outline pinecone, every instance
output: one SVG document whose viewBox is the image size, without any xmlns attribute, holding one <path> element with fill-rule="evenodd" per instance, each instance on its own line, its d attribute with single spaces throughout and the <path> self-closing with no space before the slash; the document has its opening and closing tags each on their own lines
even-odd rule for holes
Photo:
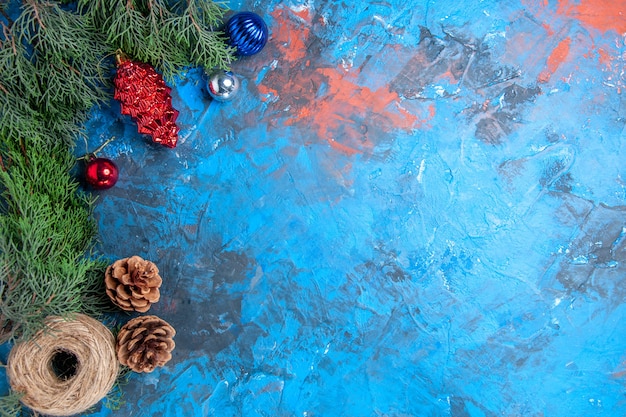
<svg viewBox="0 0 626 417">
<path fill-rule="evenodd" d="M 106 292 L 114 304 L 127 311 L 147 312 L 151 304 L 157 302 L 160 298 L 159 286 L 161 286 L 162 280 L 158 273 L 159 271 L 155 264 L 138 256 L 129 257 L 118 260 L 106 268 L 105 276 Z"/>
<path fill-rule="evenodd" d="M 118 334 L 117 339 L 116 351 L 120 363 L 127 366 L 135 372 L 151 372 L 158 366 L 162 366 L 170 360 L 172 356 L 171 353 L 175 346 L 175 344 L 172 338 L 176 333 L 173 327 L 163 320 L 156 316 L 141 316 L 131 320 L 123 326 Z"/>
</svg>

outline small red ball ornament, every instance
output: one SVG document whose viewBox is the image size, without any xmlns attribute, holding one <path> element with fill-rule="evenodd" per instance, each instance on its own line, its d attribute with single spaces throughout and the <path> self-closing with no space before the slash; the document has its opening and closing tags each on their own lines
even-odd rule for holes
<svg viewBox="0 0 626 417">
<path fill-rule="evenodd" d="M 90 159 L 87 163 L 85 173 L 85 180 L 94 188 L 99 190 L 108 189 L 114 186 L 118 179 L 119 173 L 118 169 L 114 162 L 109 159 L 99 157 Z"/>
</svg>

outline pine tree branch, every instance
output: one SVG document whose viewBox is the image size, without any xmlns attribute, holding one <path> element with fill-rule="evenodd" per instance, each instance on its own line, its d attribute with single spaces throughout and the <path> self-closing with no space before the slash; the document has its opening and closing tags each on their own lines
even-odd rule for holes
<svg viewBox="0 0 626 417">
<path fill-rule="evenodd" d="M 101 0 L 94 0 L 94 5 L 90 8 L 85 0 L 80 0 L 79 8 L 90 17 L 92 23 L 107 35 L 107 41 L 112 49 L 120 49 L 135 59 L 151 63 L 169 80 L 190 65 L 202 65 L 210 68 L 217 67 L 227 69 L 234 56 L 234 50 L 228 46 L 223 37 L 212 37 L 212 53 L 203 56 L 201 60 L 196 59 L 192 50 L 193 41 L 200 37 L 207 39 L 208 35 L 221 20 L 226 10 L 225 3 L 206 0 L 200 1 L 195 0 L 171 2 L 164 0 L 117 0 L 109 4 L 109 10 L 106 16 L 100 12 Z"/>
<path fill-rule="evenodd" d="M 79 312 L 96 315 L 111 305 L 104 295 L 102 277 L 106 264 L 94 258 L 93 244 L 97 231 L 92 214 L 93 199 L 79 191 L 78 184 L 70 174 L 76 161 L 71 151 L 91 108 L 111 98 L 112 53 L 120 48 L 133 58 L 152 63 L 168 80 L 191 65 L 228 68 L 233 57 L 233 49 L 228 46 L 222 33 L 215 31 L 226 11 L 225 3 L 206 0 L 78 0 L 77 9 L 59 7 L 59 2 L 43 0 L 22 0 L 22 11 L 14 20 L 0 7 L 2 31 L 0 38 L 0 336 L 15 340 L 32 337 L 43 325 L 45 317 L 52 314 L 66 316 Z"/>
<path fill-rule="evenodd" d="M 4 8 L 5 6 L 5 4 L 0 4 L 0 13 L 5 20 L 6 20 L 9 25 L 11 25 L 13 24 L 13 20 L 11 18 L 6 12 Z"/>
<path fill-rule="evenodd" d="M 94 294 L 104 294 L 101 276 L 90 273 L 94 268 L 103 273 L 102 264 L 85 256 L 89 251 L 97 229 L 90 214 L 93 200 L 78 191 L 78 184 L 70 178 L 69 172 L 74 164 L 74 157 L 64 146 L 58 145 L 52 149 L 43 147 L 47 142 L 36 139 L 24 140 L 24 146 L 13 146 L 5 154 L 12 161 L 8 169 L 0 172 L 0 181 L 5 188 L 3 195 L 7 208 L 0 217 L 0 274 L 3 291 L 0 301 L 0 311 L 5 318 L 12 323 L 11 337 L 30 337 L 43 327 L 43 320 L 49 315 L 66 315 L 73 312 L 86 311 L 95 314 L 104 305 Z"/>
<path fill-rule="evenodd" d="M 23 394 L 16 393 L 12 393 L 6 396 L 0 397 L 0 416 L 5 417 L 16 417 L 22 415 L 22 406 L 20 402 Z"/>
</svg>

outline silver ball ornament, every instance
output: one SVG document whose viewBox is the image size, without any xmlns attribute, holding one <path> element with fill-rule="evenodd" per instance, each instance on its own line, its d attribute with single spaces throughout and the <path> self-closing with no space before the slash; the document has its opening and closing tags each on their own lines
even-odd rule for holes
<svg viewBox="0 0 626 417">
<path fill-rule="evenodd" d="M 230 71 L 223 71 L 222 70 L 213 72 L 208 76 L 207 87 L 208 92 L 213 99 L 223 102 L 231 100 L 238 92 L 240 85 L 238 78 Z"/>
</svg>

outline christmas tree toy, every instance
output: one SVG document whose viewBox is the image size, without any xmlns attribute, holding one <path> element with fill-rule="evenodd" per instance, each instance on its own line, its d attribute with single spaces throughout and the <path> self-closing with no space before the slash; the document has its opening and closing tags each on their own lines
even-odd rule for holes
<svg viewBox="0 0 626 417">
<path fill-rule="evenodd" d="M 114 62 L 109 58 L 121 49 L 133 57 L 119 62 L 116 91 L 125 112 L 135 119 L 139 130 L 165 146 L 174 147 L 177 141 L 176 110 L 172 109 L 170 91 L 162 79 L 170 80 L 192 66 L 227 69 L 234 56 L 234 48 L 228 45 L 226 35 L 214 29 L 221 25 L 225 10 L 222 4 L 208 0 L 171 1 L 167 0 L 78 0 L 68 7 L 69 1 L 13 0 L 0 3 L 0 243 L 0 342 L 11 341 L 16 345 L 34 340 L 51 325 L 50 317 L 100 316 L 111 307 L 103 277 L 107 264 L 95 253 L 96 223 L 92 216 L 94 197 L 82 190 L 74 174 L 76 161 L 73 151 L 76 140 L 84 134 L 83 124 L 92 115 L 91 109 L 112 99 L 111 82 L 114 78 Z M 165 364 L 173 347 L 173 331 L 159 322 L 151 321 L 141 325 L 145 330 L 145 360 L 135 361 L 135 350 L 128 358 L 144 370 Z M 89 159 L 85 179 L 99 189 L 114 185 L 118 172 L 111 159 Z M 22 400 L 29 387 L 19 382 L 11 395 L 0 397 L 0 409 L 5 416 L 23 415 L 22 405 L 35 405 Z M 148 295 L 142 298 L 133 296 L 135 306 L 154 301 L 153 280 L 147 283 Z M 18 367 L 12 375 L 18 378 L 27 374 Z M 117 285 L 115 294 L 121 299 L 126 293 Z M 152 343 L 151 332 L 158 336 L 159 342 Z M 134 291 L 145 291 L 141 285 L 134 285 Z M 67 378 L 78 378 L 82 369 Z M 87 398 L 76 398 L 76 404 Z"/>
<path fill-rule="evenodd" d="M 207 82 L 207 90 L 209 94 L 214 100 L 222 102 L 229 101 L 236 95 L 239 89 L 240 85 L 239 79 L 230 71 L 217 70 L 209 74 Z"/>
<path fill-rule="evenodd" d="M 262 50 L 266 43 L 268 38 L 268 29 L 266 24 L 260 16 L 252 12 L 239 12 L 232 16 L 228 21 L 226 25 L 226 33 L 228 37 L 228 41 L 230 45 L 236 48 L 237 55 L 244 56 L 254 55 Z"/>
<path fill-rule="evenodd" d="M 179 128 L 175 123 L 179 113 L 173 108 L 170 93 L 171 89 L 166 85 L 161 75 L 157 73 L 152 65 L 131 60 L 125 55 L 120 53 L 117 57 L 118 69 L 114 80 L 115 90 L 114 98 L 121 102 L 121 114 L 129 115 L 136 121 L 139 133 L 151 135 L 153 142 L 172 148 L 177 144 Z"/>
<path fill-rule="evenodd" d="M 115 163 L 111 160 L 107 158 L 98 157 L 96 158 L 92 158 L 87 161 L 85 169 L 85 181 L 95 189 L 102 190 L 113 187 L 117 182 L 119 175 L 118 169 Z"/>
</svg>

